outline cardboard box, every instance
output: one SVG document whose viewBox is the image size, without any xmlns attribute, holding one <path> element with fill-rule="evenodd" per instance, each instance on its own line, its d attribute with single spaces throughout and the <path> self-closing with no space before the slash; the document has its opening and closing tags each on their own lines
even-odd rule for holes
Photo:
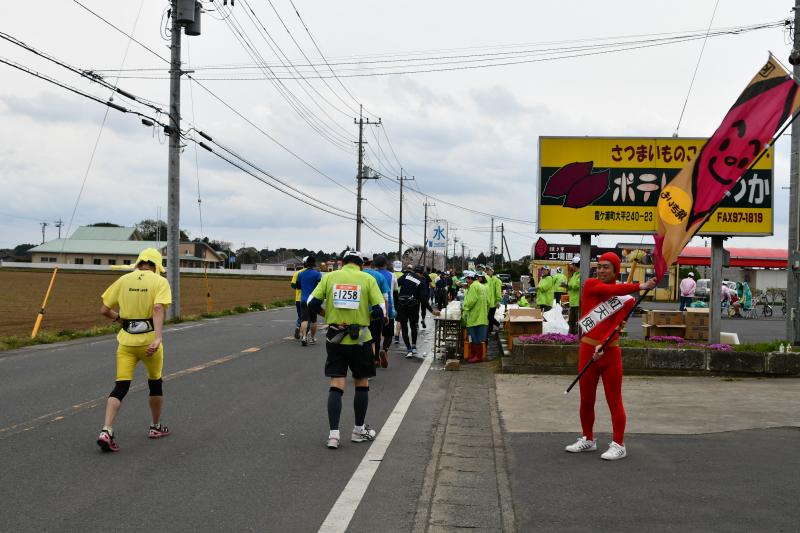
<svg viewBox="0 0 800 533">
<path fill-rule="evenodd" d="M 537 308 L 513 308 L 507 310 L 507 316 L 509 320 L 515 317 L 530 317 L 542 320 L 543 318 L 541 310 Z"/>
<path fill-rule="evenodd" d="M 507 336 L 508 346 L 509 350 L 513 349 L 513 340 L 515 336 L 526 335 L 538 335 L 543 333 L 543 319 L 531 316 L 518 316 L 510 317 L 505 324 L 505 331 Z"/>
<path fill-rule="evenodd" d="M 685 325 L 688 327 L 708 327 L 710 323 L 710 313 L 708 308 L 689 308 L 686 310 L 685 321 Z"/>
<path fill-rule="evenodd" d="M 662 325 L 642 324 L 645 332 L 645 339 L 655 336 L 675 336 L 684 337 L 685 335 L 686 325 Z"/>
<path fill-rule="evenodd" d="M 709 330 L 708 326 L 687 326 L 685 333 L 685 340 L 708 342 L 709 336 Z"/>
<path fill-rule="evenodd" d="M 684 316 L 683 312 L 679 311 L 653 310 L 647 311 L 646 322 L 651 325 L 657 326 L 680 325 L 684 325 Z"/>
</svg>

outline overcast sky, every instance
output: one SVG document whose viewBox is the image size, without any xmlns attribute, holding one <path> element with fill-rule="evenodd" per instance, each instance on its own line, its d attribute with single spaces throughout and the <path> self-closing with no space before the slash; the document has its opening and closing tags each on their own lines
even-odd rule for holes
<svg viewBox="0 0 800 533">
<path fill-rule="evenodd" d="M 342 212 L 355 212 L 355 196 L 323 175 L 355 190 L 357 127 L 352 123 L 357 101 L 385 126 L 366 128 L 368 164 L 393 179 L 401 166 L 416 179 L 408 184 L 445 201 L 531 223 L 505 222 L 512 257 L 528 254 L 535 239 L 538 137 L 551 135 L 604 136 L 671 136 L 675 130 L 704 40 L 684 43 L 599 55 L 487 68 L 417 74 L 282 82 L 281 93 L 270 80 L 204 80 L 203 85 L 321 173 L 292 156 L 197 85 L 183 81 L 183 128 L 195 126 L 263 169 Z M 167 143 L 162 133 L 141 125 L 137 117 L 110 110 L 91 167 L 90 158 L 107 107 L 0 64 L 0 248 L 41 241 L 40 221 L 48 221 L 47 240 L 57 237 L 53 222 L 61 218 L 66 232 L 85 174 L 87 178 L 71 227 L 103 221 L 126 225 L 166 212 Z M 633 1 L 492 2 L 465 0 L 388 2 L 293 0 L 322 52 L 340 75 L 354 73 L 354 57 L 371 62 L 397 53 L 406 58 L 508 51 L 510 44 L 585 41 L 592 38 L 706 30 L 714 10 L 715 0 Z M 192 237 L 203 236 L 261 248 L 291 247 L 336 250 L 355 244 L 355 223 L 309 207 L 269 187 L 190 143 L 182 154 L 181 225 Z M 106 69 L 107 80 L 115 82 L 113 69 L 160 69 L 123 73 L 160 79 L 119 79 L 119 87 L 166 107 L 169 91 L 165 63 L 70 0 L 28 0 L 5 5 L 0 30 L 81 69 Z M 790 49 L 783 28 L 709 38 L 680 127 L 680 136 L 709 136 L 771 50 L 784 63 Z M 218 10 L 203 15 L 201 37 L 184 37 L 183 58 L 197 78 L 259 76 L 260 70 L 204 70 L 210 65 L 250 65 L 254 62 L 234 36 L 231 23 L 238 23 L 267 63 L 278 63 L 262 33 L 265 29 L 292 61 L 305 62 L 267 0 L 238 0 L 226 21 Z M 164 57 L 170 57 L 163 29 L 167 0 L 79 1 Z M 364 216 L 393 239 L 389 241 L 363 228 L 364 251 L 397 249 L 398 186 L 391 178 L 365 182 Z M 789 143 L 787 136 L 776 144 L 774 237 L 732 239 L 726 246 L 786 247 Z M 720 0 L 712 26 L 716 28 L 777 21 L 790 16 L 791 1 L 759 2 Z M 474 254 L 489 250 L 489 219 L 438 202 L 428 216 L 447 219 Z M 0 54 L 106 100 L 110 91 L 1 40 Z M 293 36 L 313 62 L 319 57 L 289 0 L 271 0 Z M 422 242 L 423 198 L 412 192 L 404 202 L 405 241 Z M 642 237 L 602 236 L 600 244 L 637 241 Z M 547 241 L 578 244 L 577 237 L 548 235 Z M 250 6 L 264 28 L 256 27 L 248 16 Z M 287 101 L 306 106 L 305 119 Z M 202 231 L 198 206 L 198 180 L 202 202 Z M 118 95 L 114 102 L 130 105 Z"/>
</svg>

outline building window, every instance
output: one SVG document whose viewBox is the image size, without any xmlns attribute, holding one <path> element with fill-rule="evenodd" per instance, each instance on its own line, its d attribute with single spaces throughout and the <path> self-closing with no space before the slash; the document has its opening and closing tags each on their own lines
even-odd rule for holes
<svg viewBox="0 0 800 533">
<path fill-rule="evenodd" d="M 84 264 L 84 258 L 74 258 L 74 264 Z"/>
<path fill-rule="evenodd" d="M 109 259 L 108 262 L 109 265 L 116 265 L 116 260 L 114 259 Z"/>
<path fill-rule="evenodd" d="M 131 260 L 127 259 L 126 259 L 122 261 L 124 265 L 129 265 L 131 264 Z"/>
<path fill-rule="evenodd" d="M 93 260 L 93 264 L 96 265 L 100 265 L 102 264 L 102 260 L 99 258 L 94 258 Z"/>
</svg>

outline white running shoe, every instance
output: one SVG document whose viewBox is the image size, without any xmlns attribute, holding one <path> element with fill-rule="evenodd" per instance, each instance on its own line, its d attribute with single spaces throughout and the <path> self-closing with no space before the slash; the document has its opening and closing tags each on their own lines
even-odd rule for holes
<svg viewBox="0 0 800 533">
<path fill-rule="evenodd" d="M 364 429 L 362 431 L 358 431 L 355 427 L 350 437 L 352 442 L 362 442 L 371 441 L 375 439 L 377 432 L 368 425 L 364 425 Z"/>
<path fill-rule="evenodd" d="M 333 437 L 329 437 L 326 442 L 326 447 L 330 449 L 337 449 L 339 446 L 340 440 L 337 438 Z"/>
<path fill-rule="evenodd" d="M 413 351 L 410 350 L 406 353 L 405 358 L 407 359 L 411 359 L 415 357 L 415 355 Z"/>
<path fill-rule="evenodd" d="M 607 451 L 602 454 L 601 458 L 605 460 L 617 460 L 625 458 L 627 455 L 625 446 L 612 441 Z"/>
<path fill-rule="evenodd" d="M 572 453 L 578 453 L 583 452 L 596 451 L 597 449 L 596 440 L 588 440 L 585 436 L 581 436 L 574 444 L 569 445 L 565 447 L 565 451 Z"/>
</svg>

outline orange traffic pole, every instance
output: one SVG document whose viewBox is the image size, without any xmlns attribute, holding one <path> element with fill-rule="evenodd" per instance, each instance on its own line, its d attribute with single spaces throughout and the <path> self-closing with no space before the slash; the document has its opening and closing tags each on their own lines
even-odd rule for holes
<svg viewBox="0 0 800 533">
<path fill-rule="evenodd" d="M 39 313 L 37 317 L 31 334 L 31 338 L 35 338 L 42 322 L 45 309 L 49 296 L 51 292 L 58 269 L 59 268 L 55 267 L 47 290 Z"/>
</svg>

